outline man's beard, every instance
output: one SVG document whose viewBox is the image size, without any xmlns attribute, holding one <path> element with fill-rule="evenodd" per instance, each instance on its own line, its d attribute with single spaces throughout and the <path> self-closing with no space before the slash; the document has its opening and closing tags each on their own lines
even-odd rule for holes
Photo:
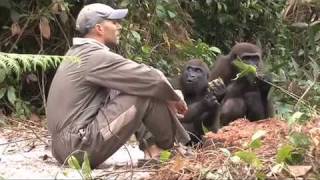
<svg viewBox="0 0 320 180">
<path fill-rule="evenodd" d="M 110 48 L 113 49 L 115 49 L 118 45 L 119 44 L 118 41 L 116 42 L 105 42 L 105 45 Z"/>
</svg>

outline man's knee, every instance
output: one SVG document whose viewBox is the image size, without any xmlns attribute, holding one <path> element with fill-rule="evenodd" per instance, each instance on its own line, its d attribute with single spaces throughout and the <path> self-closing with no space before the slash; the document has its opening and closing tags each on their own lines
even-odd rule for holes
<svg viewBox="0 0 320 180">
<path fill-rule="evenodd" d="M 170 135 L 165 135 L 161 138 L 162 139 L 158 141 L 157 140 L 156 145 L 159 147 L 163 149 L 169 149 L 173 147 L 174 143 L 174 136 Z"/>
</svg>

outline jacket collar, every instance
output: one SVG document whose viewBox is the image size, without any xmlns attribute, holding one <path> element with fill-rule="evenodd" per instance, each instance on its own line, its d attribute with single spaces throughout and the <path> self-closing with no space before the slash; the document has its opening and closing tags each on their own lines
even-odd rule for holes
<svg viewBox="0 0 320 180">
<path fill-rule="evenodd" d="M 78 45 L 89 44 L 93 44 L 98 46 L 102 48 L 106 48 L 104 49 L 109 50 L 109 48 L 107 46 L 100 42 L 92 38 L 83 38 L 75 37 L 77 38 L 73 38 L 73 45 Z"/>
</svg>

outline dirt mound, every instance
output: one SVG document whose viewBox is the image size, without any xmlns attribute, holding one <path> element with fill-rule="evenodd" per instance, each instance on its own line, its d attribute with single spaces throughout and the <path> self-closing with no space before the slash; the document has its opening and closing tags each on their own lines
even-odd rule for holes
<svg viewBox="0 0 320 180">
<path fill-rule="evenodd" d="M 281 146 L 283 141 L 289 132 L 288 124 L 278 119 L 269 119 L 253 122 L 251 122 L 245 119 L 240 119 L 233 122 L 219 130 L 218 133 L 214 133 L 210 132 L 205 135 L 205 146 L 209 146 L 213 144 L 217 147 L 222 147 L 227 148 L 232 151 L 237 150 L 250 142 L 252 137 L 258 130 L 262 130 L 266 132 L 266 133 L 262 140 L 262 146 L 257 153 L 266 156 L 273 156 L 276 152 L 279 146 Z"/>
<path fill-rule="evenodd" d="M 280 178 L 293 177 L 290 171 L 290 166 L 282 167 L 280 171 L 276 171 L 276 166 L 280 167 L 276 162 L 276 156 L 279 148 L 289 143 L 289 135 L 293 131 L 301 132 L 311 137 L 312 144 L 310 147 L 312 155 L 306 152 L 304 166 L 291 166 L 299 170 L 307 167 L 309 173 L 312 166 L 315 173 L 319 167 L 316 163 L 317 153 L 320 158 L 320 119 L 312 121 L 306 125 L 289 126 L 285 121 L 274 118 L 253 122 L 244 119 L 240 119 L 233 122 L 219 130 L 218 133 L 207 133 L 204 138 L 205 142 L 203 147 L 195 149 L 192 155 L 186 156 L 182 155 L 178 155 L 173 158 L 158 171 L 151 179 L 229 179 L 256 179 L 257 177 L 269 179 L 276 179 Z M 255 158 L 259 159 L 262 166 L 260 168 L 256 168 L 249 164 L 242 161 L 237 163 L 233 159 L 235 152 L 243 151 L 252 152 L 256 157 L 250 157 L 252 161 Z M 248 148 L 253 136 L 257 131 L 264 132 L 261 141 L 261 146 L 256 149 Z M 303 175 L 307 174 L 306 170 Z"/>
</svg>

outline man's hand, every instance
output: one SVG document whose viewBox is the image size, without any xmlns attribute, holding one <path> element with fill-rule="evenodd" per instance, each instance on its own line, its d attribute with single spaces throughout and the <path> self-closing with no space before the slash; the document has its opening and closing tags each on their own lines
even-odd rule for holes
<svg viewBox="0 0 320 180">
<path fill-rule="evenodd" d="M 171 111 L 176 114 L 179 119 L 184 117 L 184 114 L 187 112 L 188 108 L 186 102 L 183 100 L 179 100 L 181 101 L 168 101 L 168 106 Z"/>
<path fill-rule="evenodd" d="M 181 100 L 179 101 L 168 101 L 168 106 L 170 110 L 176 114 L 179 119 L 184 117 L 184 114 L 187 112 L 188 108 L 186 102 L 184 101 L 184 97 L 181 91 L 179 90 L 175 90 L 176 94 L 177 93 Z"/>
</svg>

